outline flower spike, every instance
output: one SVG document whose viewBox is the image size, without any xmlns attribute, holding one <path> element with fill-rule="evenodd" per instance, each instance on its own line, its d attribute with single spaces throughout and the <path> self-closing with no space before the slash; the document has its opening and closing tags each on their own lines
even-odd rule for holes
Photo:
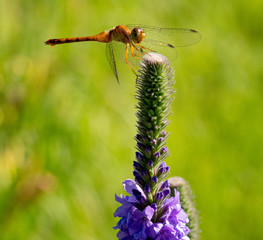
<svg viewBox="0 0 263 240">
<path fill-rule="evenodd" d="M 133 164 L 135 181 L 129 179 L 124 181 L 123 186 L 126 191 L 130 196 L 115 197 L 117 201 L 122 204 L 116 211 L 114 215 L 121 218 L 114 229 L 118 229 L 117 237 L 121 240 L 133 240 L 137 239 L 144 240 L 152 239 L 161 240 L 189 240 L 187 235 L 190 231 L 187 225 L 189 220 L 187 215 L 181 206 L 180 199 L 180 193 L 175 189 L 170 189 L 169 182 L 164 180 L 169 173 L 169 168 L 164 161 L 168 155 L 168 148 L 164 146 L 168 135 L 164 128 L 169 124 L 167 118 L 170 114 L 170 106 L 172 99 L 171 95 L 175 91 L 170 87 L 174 84 L 173 75 L 173 71 L 167 59 L 162 55 L 155 53 L 151 53 L 144 56 L 141 66 L 140 74 L 137 80 L 137 96 L 138 102 L 136 115 L 138 119 L 137 124 L 138 132 L 135 138 L 137 142 L 137 150 Z"/>
</svg>

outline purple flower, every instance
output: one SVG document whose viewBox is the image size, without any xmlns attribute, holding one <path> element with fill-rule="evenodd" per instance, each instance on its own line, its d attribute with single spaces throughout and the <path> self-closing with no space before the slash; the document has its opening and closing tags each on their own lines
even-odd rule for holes
<svg viewBox="0 0 263 240">
<path fill-rule="evenodd" d="M 141 211 L 134 207 L 131 208 L 130 214 L 131 218 L 130 219 L 131 221 L 129 225 L 129 232 L 130 236 L 134 236 L 135 239 L 148 239 L 147 230 L 153 223 L 151 221 L 152 218 L 154 213 L 154 209 L 149 206 L 148 206 L 142 211 Z"/>
<path fill-rule="evenodd" d="M 165 153 L 168 152 L 168 147 L 162 147 L 161 149 L 161 153 Z"/>
<path fill-rule="evenodd" d="M 136 184 L 133 180 L 129 179 L 123 182 L 123 186 L 124 190 L 135 197 L 138 202 L 142 202 L 146 200 L 146 197 L 143 190 L 141 189 L 139 185 Z"/>
<path fill-rule="evenodd" d="M 156 152 L 154 155 L 154 156 L 157 160 L 161 155 L 160 152 Z"/>
<path fill-rule="evenodd" d="M 164 173 L 167 173 L 168 172 L 170 168 L 167 166 L 165 162 L 163 162 L 159 165 L 158 170 L 158 176 Z"/>
<path fill-rule="evenodd" d="M 136 137 L 138 140 L 141 140 L 141 135 L 139 134 L 137 134 Z"/>
<path fill-rule="evenodd" d="M 165 132 L 164 130 L 162 133 L 163 136 L 166 136 L 167 134 L 166 130 Z"/>
<path fill-rule="evenodd" d="M 132 196 L 124 196 L 118 197 L 116 194 L 115 200 L 122 204 L 116 211 L 114 214 L 115 217 L 119 217 L 121 218 L 114 229 L 119 229 L 117 236 L 119 240 L 133 240 L 137 239 L 144 240 L 148 239 L 165 240 L 190 240 L 187 236 L 189 230 L 186 224 L 189 222 L 188 217 L 181 207 L 180 200 L 180 194 L 175 189 L 175 197 L 171 197 L 164 201 L 164 202 L 159 210 L 155 203 L 150 204 L 150 203 L 143 206 L 138 198 L 140 196 L 146 199 L 143 189 L 132 180 L 129 179 L 123 182 L 123 188 Z M 159 219 L 155 217 L 158 216 L 158 210 L 163 213 Z M 159 195 L 163 195 L 166 189 Z M 164 182 L 162 185 L 168 186 Z"/>
<path fill-rule="evenodd" d="M 145 148 L 145 153 L 149 153 L 150 151 L 150 149 L 149 148 Z"/>
<path fill-rule="evenodd" d="M 144 190 L 146 193 L 150 193 L 151 192 L 151 188 L 147 183 L 144 188 Z"/>
<path fill-rule="evenodd" d="M 130 212 L 130 208 L 137 202 L 135 197 L 131 196 L 125 196 L 121 195 L 121 198 L 116 195 L 115 196 L 115 200 L 123 205 L 119 207 L 118 207 L 114 214 L 114 217 L 117 217 L 126 218 L 129 212 Z M 115 228 L 116 229 L 120 228 L 119 227 L 118 224 L 123 220 L 122 218 Z"/>
<path fill-rule="evenodd" d="M 167 240 L 178 239 L 182 239 L 177 237 L 177 233 L 174 229 L 172 225 L 164 225 L 158 233 L 155 239 L 158 240 Z"/>
<path fill-rule="evenodd" d="M 158 178 L 155 176 L 152 177 L 152 182 L 157 183 L 158 182 Z"/>
<path fill-rule="evenodd" d="M 157 209 L 157 204 L 156 203 L 152 203 L 150 206 L 156 211 Z"/>
<path fill-rule="evenodd" d="M 153 165 L 153 161 L 151 159 L 148 163 L 148 166 L 152 167 Z"/>
<path fill-rule="evenodd" d="M 156 196 L 156 200 L 159 201 L 161 201 L 164 196 L 162 192 L 158 192 Z"/>
<path fill-rule="evenodd" d="M 144 147 L 144 145 L 139 142 L 137 142 L 137 147 L 141 149 L 145 148 Z"/>
<path fill-rule="evenodd" d="M 138 161 L 142 161 L 143 159 L 143 155 L 141 153 L 137 152 L 136 153 L 136 158 Z"/>
<path fill-rule="evenodd" d="M 160 190 L 164 190 L 165 188 L 169 188 L 169 183 L 167 179 L 165 182 L 163 182 L 160 188 Z"/>
<path fill-rule="evenodd" d="M 170 193 L 170 189 L 168 188 L 162 191 L 164 197 L 168 196 Z"/>
<path fill-rule="evenodd" d="M 133 165 L 135 169 L 140 171 L 143 167 L 142 166 L 141 164 L 135 161 L 133 162 L 134 164 Z"/>
<path fill-rule="evenodd" d="M 128 179 L 123 182 L 123 186 L 129 196 L 114 197 L 121 205 L 113 215 L 120 218 L 114 229 L 118 230 L 117 236 L 119 240 L 189 240 L 187 236 L 189 232 L 187 225 L 188 221 L 188 217 L 181 207 L 179 193 L 175 190 L 175 196 L 171 198 L 171 190 L 168 181 L 163 180 L 169 173 L 169 168 L 164 161 L 168 155 L 168 148 L 165 146 L 168 135 L 164 128 L 169 124 L 168 118 L 172 99 L 170 95 L 174 92 L 171 87 L 173 83 L 172 75 L 173 77 L 172 69 L 162 61 L 162 63 L 157 61 L 155 62 L 150 61 L 146 65 L 146 60 L 142 64 L 142 70 L 138 79 L 137 87 L 138 111 L 136 115 L 138 117 L 137 124 L 138 133 L 135 138 L 137 142 L 135 157 L 136 158 L 133 164 L 135 181 Z"/>
</svg>

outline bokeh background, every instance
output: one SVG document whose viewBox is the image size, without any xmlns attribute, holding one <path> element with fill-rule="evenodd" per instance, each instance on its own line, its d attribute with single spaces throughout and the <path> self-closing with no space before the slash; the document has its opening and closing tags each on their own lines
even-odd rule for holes
<svg viewBox="0 0 263 240">
<path fill-rule="evenodd" d="M 111 229 L 119 219 L 114 219 L 113 214 L 119 204 L 114 201 L 114 194 L 124 193 L 121 181 L 132 177 L 132 163 L 134 159 L 135 145 L 135 77 L 125 64 L 120 63 L 118 68 L 121 84 L 117 84 L 105 57 L 105 46 L 101 43 L 84 43 L 63 45 L 52 48 L 43 44 L 48 38 L 92 35 L 120 24 L 135 23 L 165 27 L 194 28 L 202 33 L 202 41 L 191 47 L 177 49 L 180 57 L 171 65 L 175 68 L 176 92 L 169 129 L 170 135 L 168 145 L 171 155 L 166 161 L 171 168 L 171 176 L 183 176 L 191 185 L 196 197 L 196 203 L 200 213 L 201 239 L 217 240 L 221 239 L 242 240 L 263 239 L 262 227 L 263 223 L 263 163 L 263 76 L 262 17 L 263 1 L 229 0 L 214 1 L 200 0 L 142 0 L 138 1 L 116 0 L 70 0 L 16 1 L 0 0 L 0 240 L 44 240 L 81 240 L 116 239 L 116 231 Z"/>
</svg>

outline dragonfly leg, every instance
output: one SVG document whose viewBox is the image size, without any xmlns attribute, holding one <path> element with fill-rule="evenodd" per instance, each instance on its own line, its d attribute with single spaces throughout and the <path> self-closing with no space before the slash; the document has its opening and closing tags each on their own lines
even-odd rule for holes
<svg viewBox="0 0 263 240">
<path fill-rule="evenodd" d="M 141 46 L 142 45 L 140 45 L 136 43 L 131 42 L 133 43 L 131 43 L 132 45 L 135 49 L 136 50 L 140 53 L 136 54 L 138 56 L 142 56 L 147 53 L 145 52 L 144 52 Z M 136 48 L 138 47 L 141 49 Z"/>
<path fill-rule="evenodd" d="M 152 52 L 152 50 L 141 45 L 137 43 L 134 44 L 142 49 L 145 49 Z"/>
<path fill-rule="evenodd" d="M 131 44 L 135 49 L 136 50 L 139 52 L 141 52 L 141 50 L 139 50 L 133 42 L 130 42 L 130 46 Z"/>
<path fill-rule="evenodd" d="M 140 59 L 142 58 L 137 56 L 142 56 L 142 54 L 136 54 L 134 51 L 134 47 L 131 43 L 130 46 L 131 53 L 134 58 Z M 136 48 L 135 48 L 136 50 L 138 49 Z"/>
<path fill-rule="evenodd" d="M 132 43 L 131 41 L 130 45 L 132 56 L 136 58 L 141 59 L 141 57 L 136 57 L 138 56 L 142 56 L 146 54 L 147 52 L 148 51 L 152 51 L 152 50 L 145 47 L 137 43 Z M 134 49 L 138 51 L 139 52 L 141 53 L 135 53 Z M 144 49 L 148 50 L 147 51 L 142 50 Z M 138 48 L 139 46 L 140 50 Z"/>
<path fill-rule="evenodd" d="M 128 61 L 128 53 L 129 43 L 126 44 L 125 57 L 125 61 L 126 63 L 136 76 L 137 77 L 136 80 L 138 77 L 138 76 L 134 69 L 136 68 Z M 135 81 L 137 82 L 137 80 Z"/>
</svg>

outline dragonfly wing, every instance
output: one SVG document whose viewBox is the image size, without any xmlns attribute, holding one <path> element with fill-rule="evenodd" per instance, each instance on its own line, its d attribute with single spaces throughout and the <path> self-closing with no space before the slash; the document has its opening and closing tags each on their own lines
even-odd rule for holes
<svg viewBox="0 0 263 240">
<path fill-rule="evenodd" d="M 154 39 L 148 39 L 147 41 L 143 41 L 143 42 L 139 44 L 145 48 L 140 48 L 143 53 L 146 53 L 150 51 L 159 53 L 165 56 L 170 60 L 175 60 L 177 57 L 178 56 L 176 48 L 174 46 L 167 42 L 162 42 L 158 40 Z M 145 49 L 146 48 L 148 49 Z"/>
<path fill-rule="evenodd" d="M 117 80 L 117 81 L 119 85 L 119 80 L 118 76 L 116 63 L 115 58 L 114 50 L 113 47 L 112 42 L 110 42 L 106 44 L 106 56 L 112 70 Z"/>
<path fill-rule="evenodd" d="M 139 25 L 125 25 L 131 30 L 136 27 L 142 29 L 145 33 L 145 37 L 140 44 L 144 47 L 149 49 L 152 51 L 157 52 L 166 56 L 170 60 L 175 60 L 177 57 L 177 52 L 176 47 L 180 47 L 189 46 L 194 44 L 200 41 L 201 37 L 200 33 L 196 31 L 191 29 L 177 28 L 163 28 L 151 26 Z"/>
<path fill-rule="evenodd" d="M 201 34 L 197 31 L 192 29 L 178 28 L 163 28 L 151 26 L 143 25 L 127 25 L 128 28 L 132 29 L 136 27 L 143 29 L 145 33 L 145 38 L 142 42 L 149 42 L 153 41 L 157 42 L 162 43 L 163 46 L 167 45 L 167 47 L 173 46 L 174 47 L 181 47 L 190 46 L 196 43 L 198 43 L 201 39 Z"/>
<path fill-rule="evenodd" d="M 113 46 L 116 59 L 120 60 L 123 63 L 127 64 L 125 57 L 126 51 L 126 44 L 125 44 L 121 42 L 116 41 L 112 41 L 112 46 Z M 135 68 L 139 67 L 140 59 L 133 57 L 131 51 L 130 46 L 128 46 L 127 57 L 127 61 Z"/>
</svg>

